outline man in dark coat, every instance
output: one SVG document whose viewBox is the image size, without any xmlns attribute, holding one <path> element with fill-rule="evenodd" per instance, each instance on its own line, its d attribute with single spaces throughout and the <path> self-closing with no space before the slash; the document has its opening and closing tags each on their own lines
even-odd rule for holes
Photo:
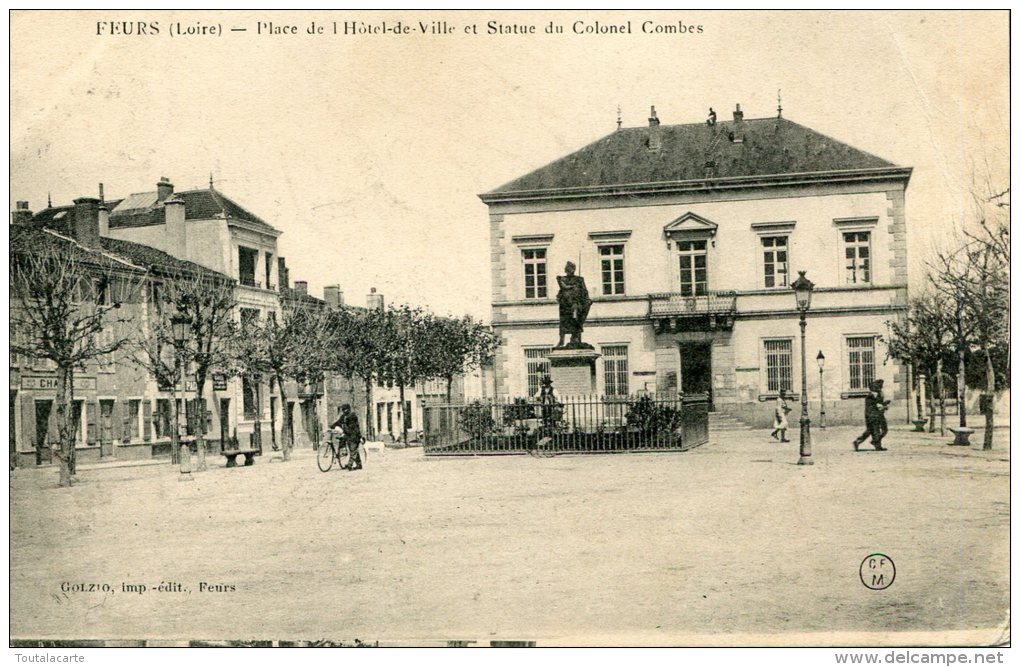
<svg viewBox="0 0 1020 667">
<path fill-rule="evenodd" d="M 337 420 L 332 424 L 330 428 L 342 428 L 344 441 L 350 451 L 350 460 L 345 469 L 352 470 L 358 470 L 363 468 L 359 449 L 363 439 L 357 415 L 352 410 L 350 404 L 343 404 L 340 409 L 340 414 Z"/>
<path fill-rule="evenodd" d="M 869 392 L 865 399 L 865 414 L 866 430 L 853 441 L 854 450 L 858 451 L 860 445 L 870 436 L 872 440 L 872 444 L 877 451 L 883 451 L 887 450 L 882 445 L 882 440 L 888 431 L 888 427 L 885 412 L 890 402 L 885 400 L 882 392 L 884 380 L 875 380 L 869 384 Z"/>
</svg>

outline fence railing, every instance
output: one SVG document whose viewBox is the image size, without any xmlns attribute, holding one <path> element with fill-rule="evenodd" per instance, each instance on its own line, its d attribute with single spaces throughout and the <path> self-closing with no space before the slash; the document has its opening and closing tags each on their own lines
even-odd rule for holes
<svg viewBox="0 0 1020 667">
<path fill-rule="evenodd" d="M 479 401 L 468 404 L 435 404 L 423 406 L 423 439 L 424 453 L 431 456 L 492 454 L 513 454 L 606 453 L 636 451 L 682 451 L 708 442 L 708 396 L 703 394 L 682 396 L 674 394 L 669 396 L 594 396 L 566 397 L 543 401 L 537 398 Z"/>
</svg>

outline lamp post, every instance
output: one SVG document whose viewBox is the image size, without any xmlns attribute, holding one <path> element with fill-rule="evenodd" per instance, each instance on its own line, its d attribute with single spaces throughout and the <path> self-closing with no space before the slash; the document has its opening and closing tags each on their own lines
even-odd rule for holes
<svg viewBox="0 0 1020 667">
<path fill-rule="evenodd" d="M 824 372 L 825 358 L 823 353 L 820 349 L 816 358 L 819 367 L 820 383 L 820 413 L 819 428 L 826 428 L 825 419 L 824 394 Z"/>
<path fill-rule="evenodd" d="M 181 402 L 183 407 L 186 401 L 185 394 L 186 389 L 185 378 L 184 356 L 182 352 L 189 338 L 191 321 L 187 318 L 182 316 L 176 316 L 171 319 L 172 336 L 175 344 L 175 349 L 181 392 Z M 177 420 L 172 437 L 172 447 L 179 447 L 180 474 L 179 481 L 189 481 L 193 479 L 191 475 L 190 446 L 180 440 L 180 411 L 177 409 Z"/>
<path fill-rule="evenodd" d="M 811 452 L 810 423 L 807 412 L 807 382 L 806 359 L 806 314 L 810 307 L 811 296 L 814 284 L 805 277 L 805 271 L 799 271 L 799 277 L 791 286 L 795 293 L 797 308 L 800 314 L 801 346 L 801 405 L 800 428 L 800 457 L 797 465 L 812 465 Z"/>
</svg>

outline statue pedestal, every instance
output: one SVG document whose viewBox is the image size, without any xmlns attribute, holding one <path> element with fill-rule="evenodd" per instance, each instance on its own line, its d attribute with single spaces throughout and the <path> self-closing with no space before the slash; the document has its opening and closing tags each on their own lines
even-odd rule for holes
<svg viewBox="0 0 1020 667">
<path fill-rule="evenodd" d="M 595 360 L 602 355 L 590 348 L 558 348 L 549 352 L 546 356 L 550 363 L 550 374 L 557 396 L 577 396 L 594 394 L 596 389 L 596 379 Z"/>
</svg>

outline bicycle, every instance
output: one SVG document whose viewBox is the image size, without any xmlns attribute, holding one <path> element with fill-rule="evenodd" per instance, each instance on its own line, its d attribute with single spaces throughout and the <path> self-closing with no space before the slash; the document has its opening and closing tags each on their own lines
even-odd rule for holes
<svg viewBox="0 0 1020 667">
<path fill-rule="evenodd" d="M 329 471 L 335 462 L 339 464 L 341 468 L 345 468 L 349 465 L 351 457 L 350 447 L 344 438 L 342 432 L 330 432 L 327 441 L 319 448 L 317 456 L 317 461 L 320 471 L 325 472 Z M 362 465 L 366 457 L 363 449 L 361 453 Z"/>
</svg>

